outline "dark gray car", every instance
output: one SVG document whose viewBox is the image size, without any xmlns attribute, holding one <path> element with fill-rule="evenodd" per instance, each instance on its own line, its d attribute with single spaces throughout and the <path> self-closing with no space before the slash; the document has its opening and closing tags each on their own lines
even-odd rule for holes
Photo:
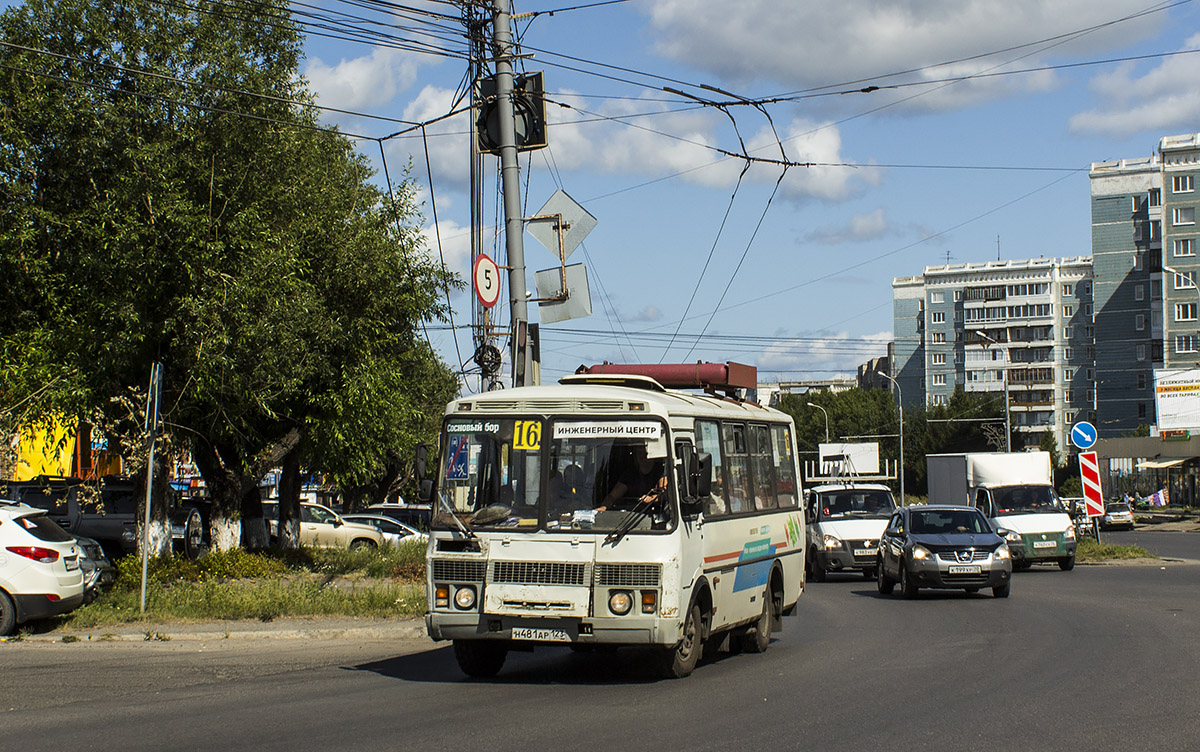
<svg viewBox="0 0 1200 752">
<path fill-rule="evenodd" d="M 880 541 L 877 565 L 877 583 L 879 592 L 887 596 L 898 583 L 905 598 L 915 598 L 920 588 L 963 589 L 972 593 L 989 586 L 995 597 L 1004 598 L 1009 596 L 1012 568 L 1010 554 L 1003 537 L 1005 531 L 994 531 L 986 518 L 974 508 L 953 506 L 913 506 L 896 509 Z"/>
</svg>

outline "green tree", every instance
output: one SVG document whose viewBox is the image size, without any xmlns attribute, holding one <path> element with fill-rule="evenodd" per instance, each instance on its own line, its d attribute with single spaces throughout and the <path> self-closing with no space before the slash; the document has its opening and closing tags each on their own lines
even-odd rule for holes
<svg viewBox="0 0 1200 752">
<path fill-rule="evenodd" d="M 420 321 L 442 316 L 439 294 L 449 282 L 420 245 L 414 189 L 407 181 L 392 198 L 373 186 L 371 168 L 346 138 L 319 128 L 305 83 L 298 73 L 302 42 L 281 0 L 240 7 L 235 17 L 221 3 L 163 4 L 146 0 L 31 0 L 0 15 L 3 102 L 0 112 L 0 193 L 7 209 L 0 221 L 0 272 L 7 276 L 0 300 L 0 351 L 12 365 L 0 371 L 0 395 L 10 404 L 36 395 L 39 410 L 111 410 L 109 399 L 145 384 L 151 361 L 165 363 L 164 416 L 170 431 L 190 448 L 215 501 L 214 516 L 221 531 L 235 529 L 224 522 L 257 515 L 257 485 L 265 471 L 295 452 L 307 468 L 350 483 L 385 475 L 388 457 L 407 450 L 456 388 L 418 333 Z M 226 533 L 219 545 L 237 542 Z"/>
</svg>

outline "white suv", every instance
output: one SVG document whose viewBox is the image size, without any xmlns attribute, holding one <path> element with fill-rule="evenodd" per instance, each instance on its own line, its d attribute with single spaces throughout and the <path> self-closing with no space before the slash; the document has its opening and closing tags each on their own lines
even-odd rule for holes
<svg viewBox="0 0 1200 752">
<path fill-rule="evenodd" d="M 67 613 L 82 604 L 84 597 L 84 579 L 79 558 L 79 550 L 76 539 L 52 521 L 43 510 L 0 498 L 0 635 L 12 634 L 17 625 L 32 620 Z"/>
</svg>

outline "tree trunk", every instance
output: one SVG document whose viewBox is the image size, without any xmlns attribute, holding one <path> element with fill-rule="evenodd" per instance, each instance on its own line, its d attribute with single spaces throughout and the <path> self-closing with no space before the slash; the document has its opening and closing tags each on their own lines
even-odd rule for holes
<svg viewBox="0 0 1200 752">
<path fill-rule="evenodd" d="M 279 513 L 277 544 L 283 548 L 297 548 L 300 544 L 300 490 L 301 484 L 299 452 L 295 448 L 283 458 L 282 471 L 280 476 L 278 489 Z"/>
<path fill-rule="evenodd" d="M 238 544 L 241 538 L 241 524 L 239 519 L 227 516 L 214 504 L 210 519 L 210 533 L 212 549 L 216 551 L 228 551 L 234 549 Z"/>
<path fill-rule="evenodd" d="M 150 524 L 148 537 L 145 530 L 146 512 L 146 475 L 144 471 L 135 477 L 134 492 L 138 501 L 137 510 L 138 552 L 140 554 L 143 541 L 149 542 L 149 556 L 156 557 L 171 555 L 172 549 L 172 540 L 168 514 L 169 484 L 163 455 L 156 455 L 154 471 L 153 486 L 150 497 Z"/>
<path fill-rule="evenodd" d="M 241 504 L 243 546 L 251 550 L 266 548 L 270 543 L 267 529 L 263 515 L 263 511 L 260 488 L 256 485 L 247 489 L 243 494 Z"/>
</svg>

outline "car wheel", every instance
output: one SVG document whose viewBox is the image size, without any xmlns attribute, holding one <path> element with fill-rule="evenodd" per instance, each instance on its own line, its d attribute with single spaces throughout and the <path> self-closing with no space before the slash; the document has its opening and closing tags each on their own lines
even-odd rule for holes
<svg viewBox="0 0 1200 752">
<path fill-rule="evenodd" d="M 16 625 L 16 615 L 14 603 L 7 593 L 0 589 L 0 636 L 7 636 L 14 632 Z"/>
<path fill-rule="evenodd" d="M 662 673 L 667 678 L 683 678 L 691 674 L 700 659 L 703 649 L 701 637 L 702 633 L 702 615 L 698 605 L 693 605 L 689 611 L 679 643 L 672 647 L 661 651 L 660 656 Z"/>
<path fill-rule="evenodd" d="M 1010 591 L 1011 583 L 1005 583 L 1005 584 L 993 587 L 992 591 L 994 598 L 1005 598 L 1009 597 Z"/>
<path fill-rule="evenodd" d="M 759 619 L 749 630 L 739 635 L 742 651 L 749 653 L 762 653 L 768 649 L 770 640 L 770 598 L 764 594 L 763 609 Z"/>
<path fill-rule="evenodd" d="M 356 539 L 350 545 L 350 550 L 356 550 L 366 548 L 373 549 L 377 547 L 374 541 L 366 539 Z"/>
<path fill-rule="evenodd" d="M 455 656 L 461 670 L 469 676 L 477 678 L 489 678 L 495 676 L 502 667 L 506 659 L 508 650 L 507 646 L 504 642 L 485 640 L 455 640 L 453 644 Z"/>
<path fill-rule="evenodd" d="M 878 592 L 882 595 L 890 595 L 893 591 L 895 584 L 885 572 L 881 560 L 875 568 L 877 586 Z"/>
<path fill-rule="evenodd" d="M 904 597 L 910 599 L 917 597 L 919 591 L 919 587 L 913 581 L 908 571 L 907 563 L 901 561 L 900 574 L 900 583 L 901 591 Z"/>
<path fill-rule="evenodd" d="M 1075 555 L 1073 554 L 1069 556 L 1060 558 L 1058 561 L 1059 568 L 1063 571 L 1069 571 L 1073 569 L 1075 565 Z"/>
<path fill-rule="evenodd" d="M 826 582 L 826 573 L 817 556 L 814 548 L 810 553 L 808 559 L 809 579 L 814 582 Z"/>
</svg>

